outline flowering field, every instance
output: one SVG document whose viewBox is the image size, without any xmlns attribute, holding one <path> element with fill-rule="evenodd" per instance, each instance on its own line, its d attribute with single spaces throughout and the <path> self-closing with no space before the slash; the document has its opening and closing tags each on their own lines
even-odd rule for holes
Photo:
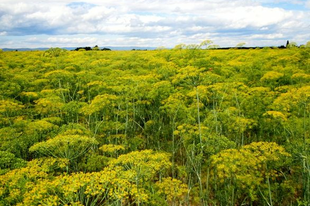
<svg viewBox="0 0 310 206">
<path fill-rule="evenodd" d="M 57 48 L 52 48 L 46 51 L 12 52 L 0 52 L 0 205 L 158 205 L 310 205 L 310 48 L 204 50 L 195 48 L 148 51 L 67 51 Z"/>
</svg>

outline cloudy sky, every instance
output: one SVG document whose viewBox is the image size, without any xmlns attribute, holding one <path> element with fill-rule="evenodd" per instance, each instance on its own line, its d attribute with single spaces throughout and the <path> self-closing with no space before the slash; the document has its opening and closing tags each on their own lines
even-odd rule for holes
<svg viewBox="0 0 310 206">
<path fill-rule="evenodd" d="M 178 44 L 183 43 L 187 44 L 198 43 L 204 40 L 208 39 L 220 46 L 234 46 L 241 42 L 245 42 L 247 46 L 267 46 L 272 45 L 277 46 L 286 44 L 286 40 L 294 41 L 299 45 L 310 41 L 310 0 L 131 0 L 23 0 L 0 0 L 0 48 L 15 48 L 28 47 L 32 48 L 43 47 L 67 47 L 90 46 L 99 45 L 99 47 L 112 46 L 128 46 L 173 47 Z"/>
</svg>

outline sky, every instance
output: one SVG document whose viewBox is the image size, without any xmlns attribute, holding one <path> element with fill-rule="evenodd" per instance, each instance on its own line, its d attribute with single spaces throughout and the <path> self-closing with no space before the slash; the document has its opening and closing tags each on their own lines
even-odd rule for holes
<svg viewBox="0 0 310 206">
<path fill-rule="evenodd" d="M 165 47 L 171 48 L 179 44 L 198 44 L 206 39 L 221 47 L 234 46 L 244 41 L 245 46 L 276 46 L 285 45 L 287 40 L 295 42 L 300 45 L 310 41 L 310 0 L 131 0 L 46 0 L 0 0 L 0 48 L 74 47 L 93 46 L 97 45 L 101 48 L 109 46 Z"/>
</svg>

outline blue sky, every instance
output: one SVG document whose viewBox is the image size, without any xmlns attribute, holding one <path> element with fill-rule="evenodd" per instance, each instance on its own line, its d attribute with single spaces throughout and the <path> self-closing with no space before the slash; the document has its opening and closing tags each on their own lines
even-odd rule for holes
<svg viewBox="0 0 310 206">
<path fill-rule="evenodd" d="M 173 47 L 178 44 L 183 43 L 188 44 L 199 43 L 204 40 L 208 39 L 220 46 L 234 46 L 241 42 L 245 42 L 247 46 L 275 46 L 284 45 L 287 40 L 293 41 L 300 45 L 310 41 L 310 0 L 228 0 L 138 0 L 134 1 L 122 0 L 86 0 L 82 1 L 72 0 L 0 0 L 0 48 L 17 48 L 26 47 L 30 48 L 45 47 L 74 47 L 99 45 L 99 47 L 114 46 L 128 46 Z"/>
</svg>

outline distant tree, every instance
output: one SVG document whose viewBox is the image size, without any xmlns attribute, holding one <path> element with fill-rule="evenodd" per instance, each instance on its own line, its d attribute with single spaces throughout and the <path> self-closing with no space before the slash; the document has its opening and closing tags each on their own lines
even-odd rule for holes
<svg viewBox="0 0 310 206">
<path fill-rule="evenodd" d="M 74 50 L 76 51 L 89 51 L 93 49 L 90 47 L 79 47 Z"/>
<path fill-rule="evenodd" d="M 100 50 L 98 46 L 99 45 L 97 45 L 93 47 L 92 50 L 97 51 L 99 51 Z"/>
<path fill-rule="evenodd" d="M 297 43 L 295 42 L 290 42 L 287 46 L 287 48 L 292 48 L 297 47 Z"/>
<path fill-rule="evenodd" d="M 305 46 L 306 48 L 310 48 L 310 41 L 308 41 Z"/>
<path fill-rule="evenodd" d="M 109 48 L 103 48 L 102 51 L 111 51 L 111 49 Z"/>
</svg>

